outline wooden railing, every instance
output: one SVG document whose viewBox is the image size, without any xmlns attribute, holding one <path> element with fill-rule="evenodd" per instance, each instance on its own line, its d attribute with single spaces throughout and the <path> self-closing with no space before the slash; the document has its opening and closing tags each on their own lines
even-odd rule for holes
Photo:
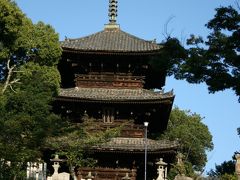
<svg viewBox="0 0 240 180">
<path fill-rule="evenodd" d="M 96 132 L 100 130 L 105 130 L 111 128 L 115 128 L 120 127 L 121 129 L 120 137 L 126 137 L 143 138 L 144 136 L 144 125 L 134 124 L 134 122 L 125 120 L 114 120 L 114 122 L 110 123 L 103 123 L 102 120 L 96 120 L 95 122 L 94 120 L 94 125 L 91 129 L 90 128 L 91 132 Z"/>
<path fill-rule="evenodd" d="M 91 86 L 91 87 L 95 86 L 99 87 L 99 86 L 103 87 L 107 86 L 118 87 L 143 87 L 145 77 L 143 76 L 134 76 L 130 74 L 126 74 L 102 73 L 104 74 L 98 73 L 92 73 L 90 74 L 76 74 L 75 77 L 75 82 L 77 87 L 82 87 Z"/>
</svg>

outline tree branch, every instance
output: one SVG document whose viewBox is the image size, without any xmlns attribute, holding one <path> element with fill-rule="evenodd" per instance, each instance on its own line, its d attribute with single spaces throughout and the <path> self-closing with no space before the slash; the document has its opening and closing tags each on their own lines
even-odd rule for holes
<svg viewBox="0 0 240 180">
<path fill-rule="evenodd" d="M 170 33 L 168 29 L 169 24 L 175 17 L 176 16 L 171 16 L 171 18 L 170 16 L 164 25 L 164 29 L 163 36 L 166 38 L 164 39 L 169 39 L 170 38 L 173 31 L 173 29 L 171 29 Z"/>
<path fill-rule="evenodd" d="M 240 1 L 239 0 L 235 2 L 238 9 L 239 11 L 240 9 Z"/>
<path fill-rule="evenodd" d="M 13 71 L 16 66 L 17 65 L 10 66 L 10 59 L 8 59 L 7 64 L 7 71 L 8 69 L 7 77 L 2 90 L 1 92 L 3 95 L 9 85 L 11 89 L 15 92 L 12 87 L 12 83 L 13 84 L 17 82 L 19 82 L 20 79 L 16 79 L 12 81 L 10 81 L 11 78 L 14 71 Z"/>
</svg>

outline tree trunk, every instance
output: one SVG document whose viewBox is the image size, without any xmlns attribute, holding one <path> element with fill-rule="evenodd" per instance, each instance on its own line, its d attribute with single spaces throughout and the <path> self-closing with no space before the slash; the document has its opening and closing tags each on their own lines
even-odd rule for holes
<svg viewBox="0 0 240 180">
<path fill-rule="evenodd" d="M 16 180 L 17 179 L 17 175 L 14 175 L 13 180 Z"/>
</svg>

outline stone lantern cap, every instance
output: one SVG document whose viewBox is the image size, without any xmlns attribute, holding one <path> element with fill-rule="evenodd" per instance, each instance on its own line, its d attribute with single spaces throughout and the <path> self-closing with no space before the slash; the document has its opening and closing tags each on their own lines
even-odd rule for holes
<svg viewBox="0 0 240 180">
<path fill-rule="evenodd" d="M 156 163 L 156 165 L 163 166 L 167 166 L 167 162 L 166 164 L 163 160 L 163 158 L 159 158 L 161 159 Z"/>
<path fill-rule="evenodd" d="M 60 155 L 55 154 L 55 156 L 52 160 L 51 158 L 50 161 L 55 162 L 64 162 L 65 160 L 64 159 L 60 159 L 59 156 Z"/>
</svg>

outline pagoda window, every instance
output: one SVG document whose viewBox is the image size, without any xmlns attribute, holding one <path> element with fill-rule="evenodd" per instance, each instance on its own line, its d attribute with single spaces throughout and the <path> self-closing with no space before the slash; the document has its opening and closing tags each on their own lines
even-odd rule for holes
<svg viewBox="0 0 240 180">
<path fill-rule="evenodd" d="M 114 109 L 112 108 L 104 108 L 103 111 L 103 115 L 102 113 L 103 118 L 103 122 L 106 123 L 113 123 L 114 119 Z"/>
</svg>

